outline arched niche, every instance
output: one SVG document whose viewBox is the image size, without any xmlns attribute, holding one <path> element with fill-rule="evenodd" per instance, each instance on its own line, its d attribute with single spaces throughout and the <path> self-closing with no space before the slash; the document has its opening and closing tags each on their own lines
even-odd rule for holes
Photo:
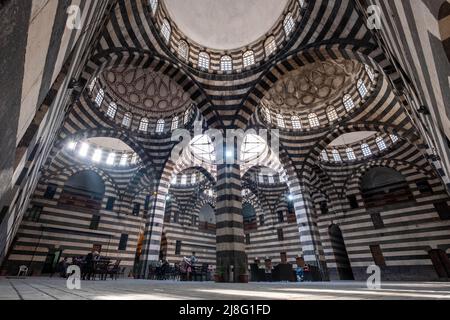
<svg viewBox="0 0 450 320">
<path fill-rule="evenodd" d="M 361 189 L 363 198 L 367 208 L 382 207 L 406 202 L 410 202 L 414 200 L 414 198 L 409 188 L 406 178 L 400 173 L 392 168 L 382 167 L 378 167 L 369 169 L 361 179 Z"/>
<path fill-rule="evenodd" d="M 216 220 L 215 211 L 211 205 L 210 204 L 206 204 L 200 209 L 199 214 L 199 219 L 200 223 L 205 223 L 209 224 L 214 225 L 216 224 Z"/>
<path fill-rule="evenodd" d="M 86 210 L 99 211 L 101 208 L 103 199 L 105 192 L 105 184 L 101 176 L 95 172 L 90 170 L 87 170 L 76 173 L 69 178 L 65 184 L 59 202 L 60 205 L 81 208 Z"/>
<path fill-rule="evenodd" d="M 252 230 L 257 229 L 257 216 L 256 211 L 254 207 L 251 203 L 247 202 L 244 202 L 242 208 L 243 217 L 244 223 L 244 229 L 247 230 Z"/>
<path fill-rule="evenodd" d="M 340 280 L 354 280 L 354 277 L 351 265 L 346 246 L 342 232 L 339 226 L 335 224 L 331 224 L 328 231 L 334 256 L 335 256 L 336 267 L 337 275 Z"/>
</svg>

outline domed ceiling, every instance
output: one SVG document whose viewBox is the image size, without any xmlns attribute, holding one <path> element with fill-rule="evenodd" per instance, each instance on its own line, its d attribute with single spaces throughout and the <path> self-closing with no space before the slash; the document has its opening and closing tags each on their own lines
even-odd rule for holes
<svg viewBox="0 0 450 320">
<path fill-rule="evenodd" d="M 323 107 L 332 101 L 343 96 L 350 91 L 354 91 L 358 78 L 364 68 L 362 64 L 356 61 L 341 59 L 313 63 L 302 67 L 284 76 L 271 88 L 262 101 L 263 105 L 267 107 L 276 113 L 280 113 L 287 114 L 304 109 L 312 110 L 318 107 Z"/>
<path fill-rule="evenodd" d="M 270 30 L 282 15 L 284 10 L 287 6 L 289 0 L 164 0 L 165 5 L 169 13 L 171 18 L 185 35 L 199 44 L 211 49 L 225 50 L 229 50 L 243 47 L 257 40 Z"/>
<path fill-rule="evenodd" d="M 138 113 L 152 117 L 170 117 L 174 115 L 185 111 L 192 102 L 189 95 L 175 81 L 164 75 L 144 69 L 114 69 L 106 72 L 104 76 L 104 80 L 107 86 L 106 91 L 121 105 L 134 113 Z"/>
</svg>

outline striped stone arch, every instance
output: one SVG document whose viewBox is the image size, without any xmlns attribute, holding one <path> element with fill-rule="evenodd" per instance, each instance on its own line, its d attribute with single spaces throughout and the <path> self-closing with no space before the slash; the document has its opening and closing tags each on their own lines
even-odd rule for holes
<svg viewBox="0 0 450 320">
<path fill-rule="evenodd" d="M 336 128 L 321 139 L 311 149 L 305 160 L 301 169 L 306 171 L 306 167 L 311 165 L 317 162 L 319 158 L 322 151 L 327 148 L 328 145 L 343 134 L 361 131 L 372 131 L 384 133 L 389 134 L 395 134 L 399 135 L 399 138 L 405 140 L 410 143 L 414 144 L 421 139 L 412 131 L 406 131 L 402 129 L 395 126 L 392 126 L 381 123 L 358 123 L 356 124 L 345 124 L 340 126 Z"/>
<path fill-rule="evenodd" d="M 124 67 L 148 69 L 161 73 L 169 77 L 177 83 L 189 94 L 191 99 L 196 105 L 205 118 L 209 122 L 211 118 L 215 117 L 211 102 L 199 84 L 190 76 L 171 62 L 153 52 L 129 48 L 125 50 L 109 50 L 101 52 L 90 59 L 82 73 L 80 80 L 82 90 L 78 92 L 79 96 L 91 81 L 105 71 L 113 68 Z"/>
<path fill-rule="evenodd" d="M 249 194 L 242 199 L 242 204 L 247 203 L 248 203 L 253 206 L 258 217 L 260 215 L 265 215 L 265 213 L 258 197 L 254 194 L 253 190 L 249 189 L 246 189 L 250 191 Z"/>
<path fill-rule="evenodd" d="M 146 192 L 150 195 L 154 190 L 154 183 L 155 179 L 153 177 L 153 172 L 149 173 L 147 167 L 142 167 L 136 173 L 130 181 L 126 189 L 126 193 L 133 199 L 137 197 L 141 194 Z"/>
<path fill-rule="evenodd" d="M 327 199 L 331 202 L 337 198 L 337 194 L 334 185 L 329 176 L 328 173 L 319 166 L 315 166 L 312 170 L 312 174 L 310 178 L 311 179 L 308 183 L 308 186 L 311 191 L 311 193 L 318 192 L 322 193 Z M 316 181 L 319 181 L 320 185 L 317 185 Z"/>
<path fill-rule="evenodd" d="M 367 43 L 335 43 L 333 44 L 324 44 L 317 47 L 311 47 L 294 52 L 284 59 L 280 61 L 264 74 L 260 78 L 258 82 L 250 92 L 242 107 L 236 115 L 235 125 L 239 127 L 245 127 L 247 124 L 252 114 L 254 114 L 262 99 L 265 95 L 281 77 L 298 68 L 319 61 L 334 60 L 342 58 L 349 60 L 353 59 L 370 66 L 377 70 L 392 80 L 396 85 L 401 83 L 401 78 L 380 48 L 378 48 L 374 45 L 368 46 Z"/>
<path fill-rule="evenodd" d="M 60 187 L 64 187 L 65 183 L 69 180 L 69 178 L 78 173 L 86 171 L 92 171 L 98 174 L 102 179 L 105 184 L 106 190 L 111 192 L 119 198 L 121 194 L 119 187 L 112 177 L 107 173 L 101 169 L 95 166 L 83 165 L 76 165 L 74 166 L 64 167 L 59 170 L 51 172 L 48 172 L 43 175 L 43 183 L 47 184 L 54 179 L 58 179 L 59 183 L 61 183 Z"/>
<path fill-rule="evenodd" d="M 350 186 L 356 184 L 359 186 L 362 178 L 366 172 L 373 168 L 380 167 L 384 167 L 393 169 L 403 174 L 406 170 L 410 170 L 414 172 L 418 172 L 422 174 L 426 177 L 432 179 L 438 178 L 437 176 L 431 168 L 422 168 L 408 162 L 392 159 L 380 159 L 378 160 L 374 160 L 364 165 L 360 166 L 354 170 L 353 174 L 349 175 L 340 194 L 341 194 L 341 197 L 344 197 L 347 191 L 345 186 L 349 187 Z"/>
</svg>

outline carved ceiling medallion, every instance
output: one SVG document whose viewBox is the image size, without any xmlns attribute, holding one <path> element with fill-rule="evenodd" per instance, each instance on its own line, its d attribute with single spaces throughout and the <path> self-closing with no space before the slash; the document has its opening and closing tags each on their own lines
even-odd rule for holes
<svg viewBox="0 0 450 320">
<path fill-rule="evenodd" d="M 110 92 L 118 102 L 120 104 L 134 112 L 138 109 L 140 113 L 149 114 L 153 116 L 168 117 L 178 113 L 184 112 L 191 103 L 190 96 L 174 81 L 168 77 L 159 73 L 141 69 L 133 69 L 121 70 L 117 69 L 106 72 L 105 80 L 110 90 Z"/>
<path fill-rule="evenodd" d="M 332 60 L 310 64 L 288 74 L 279 80 L 271 90 L 266 95 L 263 100 L 263 104 L 276 112 L 290 113 L 304 108 L 313 109 L 320 106 L 325 106 L 331 101 L 341 96 L 347 91 L 350 86 L 355 86 L 358 80 L 358 75 L 364 67 L 358 61 L 340 59 L 342 60 Z"/>
</svg>

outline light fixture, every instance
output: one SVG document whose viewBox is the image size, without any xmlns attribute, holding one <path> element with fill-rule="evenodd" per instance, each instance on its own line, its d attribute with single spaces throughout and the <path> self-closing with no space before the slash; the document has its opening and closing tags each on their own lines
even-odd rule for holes
<svg viewBox="0 0 450 320">
<path fill-rule="evenodd" d="M 291 201 L 293 201 L 294 198 L 292 194 L 289 194 L 288 196 L 288 200 Z"/>
</svg>

